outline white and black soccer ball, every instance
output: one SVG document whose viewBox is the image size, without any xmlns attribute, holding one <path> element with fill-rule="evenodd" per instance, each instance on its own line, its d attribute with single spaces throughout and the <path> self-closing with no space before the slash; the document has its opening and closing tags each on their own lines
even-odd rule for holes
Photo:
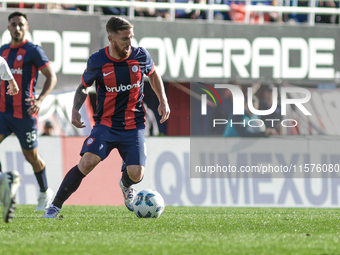
<svg viewBox="0 0 340 255">
<path fill-rule="evenodd" d="M 165 207 L 164 200 L 160 193 L 154 190 L 150 189 L 146 189 L 139 192 L 137 194 L 133 202 L 134 211 L 137 217 L 142 218 L 156 218 L 160 217 L 163 212 Z"/>
</svg>

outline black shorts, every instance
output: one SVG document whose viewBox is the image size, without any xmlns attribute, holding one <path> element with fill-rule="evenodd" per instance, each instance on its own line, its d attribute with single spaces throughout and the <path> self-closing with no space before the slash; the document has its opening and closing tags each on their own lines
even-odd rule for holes
<svg viewBox="0 0 340 255">
<path fill-rule="evenodd" d="M 118 151 L 123 160 L 126 165 L 138 165 L 145 166 L 146 160 L 145 128 L 138 129 L 126 130 L 117 130 L 111 129 L 106 126 L 96 124 L 92 130 L 90 135 L 84 142 L 82 149 L 80 153 L 81 157 L 85 152 L 90 152 L 99 156 L 103 161 L 115 147 Z"/>
<path fill-rule="evenodd" d="M 0 134 L 2 134 L 6 137 L 13 133 L 16 135 L 19 140 L 21 147 L 26 150 L 32 150 L 38 146 L 38 142 L 37 135 L 38 137 L 37 128 L 37 124 L 38 120 L 37 117 L 25 116 L 21 119 L 13 117 L 11 114 L 5 113 L 0 112 Z"/>
</svg>

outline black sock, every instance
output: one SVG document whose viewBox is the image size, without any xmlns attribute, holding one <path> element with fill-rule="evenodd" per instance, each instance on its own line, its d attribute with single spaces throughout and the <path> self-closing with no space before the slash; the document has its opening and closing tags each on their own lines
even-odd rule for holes
<svg viewBox="0 0 340 255">
<path fill-rule="evenodd" d="M 43 170 L 39 172 L 34 172 L 36 178 L 39 186 L 40 188 L 40 192 L 45 192 L 48 188 L 46 174 L 45 168 L 43 168 Z"/>
<path fill-rule="evenodd" d="M 2 172 L 1 160 L 0 163 L 0 172 Z"/>
<path fill-rule="evenodd" d="M 134 184 L 136 184 L 142 181 L 143 177 L 140 181 L 136 182 L 133 182 L 135 181 L 131 180 L 127 172 L 127 171 L 126 167 L 122 172 L 122 182 L 125 187 L 129 187 Z"/>
<path fill-rule="evenodd" d="M 80 185 L 82 181 L 82 180 L 85 176 L 84 174 L 80 172 L 78 166 L 75 166 L 68 172 L 64 178 L 63 182 L 61 184 L 52 204 L 59 208 L 61 208 L 64 202 L 68 199 L 70 195 L 76 191 Z"/>
</svg>

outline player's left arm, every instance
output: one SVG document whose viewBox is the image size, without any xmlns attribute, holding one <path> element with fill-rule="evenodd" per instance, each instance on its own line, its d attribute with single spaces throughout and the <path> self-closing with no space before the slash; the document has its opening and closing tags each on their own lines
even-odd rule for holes
<svg viewBox="0 0 340 255">
<path fill-rule="evenodd" d="M 28 112 L 31 115 L 39 113 L 41 106 L 41 104 L 45 98 L 54 88 L 57 82 L 57 76 L 49 64 L 48 66 L 46 66 L 40 70 L 41 72 L 45 77 L 46 78 L 44 83 L 43 88 L 38 98 L 37 99 L 33 98 L 27 99 L 25 101 L 32 102 L 34 103 L 29 107 Z"/>
<path fill-rule="evenodd" d="M 156 71 L 155 69 L 149 76 L 149 81 L 151 86 L 153 90 L 156 94 L 160 103 L 158 108 L 158 112 L 162 117 L 160 121 L 160 123 L 164 123 L 169 117 L 170 113 L 170 109 L 168 103 L 167 96 L 166 96 L 164 87 L 163 82 L 161 78 Z"/>
</svg>

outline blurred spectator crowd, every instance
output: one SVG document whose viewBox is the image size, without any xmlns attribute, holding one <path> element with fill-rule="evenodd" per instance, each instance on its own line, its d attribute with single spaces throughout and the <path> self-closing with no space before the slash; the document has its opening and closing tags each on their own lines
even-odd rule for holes
<svg viewBox="0 0 340 255">
<path fill-rule="evenodd" d="M 175 0 L 176 3 L 187 3 L 202 4 L 213 3 L 219 5 L 227 5 L 230 7 L 230 11 L 214 11 L 214 20 L 225 20 L 243 23 L 246 13 L 246 1 L 210 0 Z M 279 16 L 277 12 L 266 13 L 258 12 L 251 12 L 249 15 L 249 24 L 261 24 L 265 22 L 284 22 L 293 23 L 308 22 L 308 14 L 287 13 Z M 87 11 L 87 6 L 64 4 L 37 4 L 39 3 L 31 4 L 18 3 L 14 4 L 7 3 L 7 8 L 23 8 L 46 9 L 81 11 Z M 311 6 L 311 1 L 305 0 L 262 0 L 258 1 L 250 1 L 251 5 L 284 6 L 306 7 Z M 169 10 L 164 10 L 152 8 L 135 8 L 135 16 L 150 17 L 155 17 L 159 19 L 169 19 Z M 207 19 L 207 11 L 204 11 L 192 9 L 176 9 L 175 18 L 180 19 Z M 128 15 L 128 7 L 119 7 L 112 5 L 113 6 L 99 7 L 95 7 L 95 11 L 100 12 L 105 15 Z M 327 23 L 334 24 L 339 23 L 339 15 L 322 14 L 315 14 L 315 23 Z M 316 7 L 329 8 L 339 8 L 340 1 L 326 0 L 328 1 L 316 1 L 315 3 Z M 135 1 L 152 2 L 168 2 L 168 0 L 137 0 Z"/>
</svg>

